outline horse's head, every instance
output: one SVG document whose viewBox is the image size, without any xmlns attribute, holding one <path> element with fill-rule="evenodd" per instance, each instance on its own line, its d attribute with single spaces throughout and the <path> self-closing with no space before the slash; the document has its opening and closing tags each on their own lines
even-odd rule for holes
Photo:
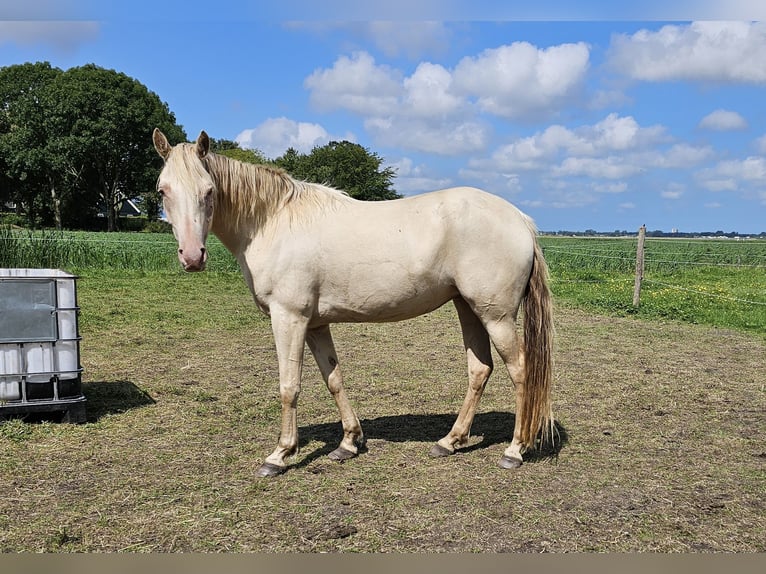
<svg viewBox="0 0 766 574">
<path fill-rule="evenodd" d="M 194 144 L 180 144 L 174 147 L 170 145 L 166 137 L 159 129 L 155 128 L 153 135 L 154 146 L 165 163 L 158 179 L 158 190 L 163 199 L 164 210 L 178 243 L 178 257 L 185 271 L 200 271 L 204 269 L 207 258 L 206 241 L 213 215 L 215 195 L 215 184 L 202 162 L 209 150 L 209 138 L 203 130 Z"/>
</svg>

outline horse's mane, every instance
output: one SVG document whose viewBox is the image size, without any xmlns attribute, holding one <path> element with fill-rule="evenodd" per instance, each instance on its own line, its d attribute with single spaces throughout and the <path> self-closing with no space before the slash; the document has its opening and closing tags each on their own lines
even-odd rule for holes
<svg viewBox="0 0 766 574">
<path fill-rule="evenodd" d="M 236 227 L 240 227 L 246 223 L 254 224 L 255 228 L 260 228 L 273 215 L 283 210 L 288 211 L 291 221 L 301 220 L 309 217 L 319 209 L 335 205 L 340 201 L 347 201 L 352 199 L 343 192 L 328 186 L 298 180 L 289 175 L 284 169 L 275 166 L 247 163 L 214 153 L 208 153 L 202 161 L 217 189 L 215 218 L 220 217 Z M 196 154 L 194 146 L 189 145 L 184 154 Z"/>
</svg>

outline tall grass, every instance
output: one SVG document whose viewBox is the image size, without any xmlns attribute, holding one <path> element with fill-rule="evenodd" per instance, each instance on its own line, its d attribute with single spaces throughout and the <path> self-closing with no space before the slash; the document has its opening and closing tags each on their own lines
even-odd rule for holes
<svg viewBox="0 0 766 574">
<path fill-rule="evenodd" d="M 70 270 L 95 270 L 177 271 L 180 267 L 176 255 L 177 244 L 171 235 L 159 233 L 101 233 L 16 230 L 0 227 L 0 267 L 35 268 L 60 268 Z M 215 271 L 238 271 L 236 261 L 216 238 L 211 237 L 208 242 L 209 254 L 209 269 Z"/>
</svg>

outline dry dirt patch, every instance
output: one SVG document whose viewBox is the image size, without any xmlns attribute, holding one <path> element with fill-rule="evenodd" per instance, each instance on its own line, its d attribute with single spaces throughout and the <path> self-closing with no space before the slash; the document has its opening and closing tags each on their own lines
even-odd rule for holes
<svg viewBox="0 0 766 574">
<path fill-rule="evenodd" d="M 215 299 L 214 319 L 189 325 L 187 309 L 173 293 L 157 295 L 161 321 L 134 321 L 127 311 L 115 322 L 88 321 L 82 348 L 90 421 L 82 426 L 9 422 L 0 431 L 0 476 L 6 490 L 0 500 L 0 551 L 293 551 L 442 552 L 695 551 L 766 552 L 766 365 L 766 344 L 752 336 L 702 327 L 607 318 L 561 307 L 557 311 L 555 411 L 569 438 L 555 459 L 533 460 L 514 473 L 495 465 L 512 433 L 512 386 L 504 370 L 496 368 L 481 404 L 467 451 L 446 459 L 428 459 L 430 444 L 448 431 L 464 394 L 466 378 L 457 319 L 449 306 L 411 322 L 382 325 L 340 325 L 333 330 L 349 393 L 368 436 L 367 453 L 342 465 L 326 459 L 341 437 L 335 408 L 312 363 L 307 363 L 299 409 L 301 449 L 290 472 L 273 480 L 255 480 L 252 472 L 274 446 L 278 430 L 277 365 L 267 321 L 240 317 L 248 295 L 236 289 L 227 297 Z"/>
</svg>

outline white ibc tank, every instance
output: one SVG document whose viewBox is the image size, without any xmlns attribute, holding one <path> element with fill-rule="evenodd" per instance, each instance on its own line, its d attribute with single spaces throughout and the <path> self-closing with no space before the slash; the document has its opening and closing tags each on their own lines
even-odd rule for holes
<svg viewBox="0 0 766 574">
<path fill-rule="evenodd" d="M 29 390 L 28 384 L 39 384 L 73 380 L 80 376 L 79 353 L 78 309 L 76 298 L 76 277 L 63 271 L 54 269 L 0 269 L 0 401 L 14 401 L 23 399 L 25 389 Z"/>
</svg>

